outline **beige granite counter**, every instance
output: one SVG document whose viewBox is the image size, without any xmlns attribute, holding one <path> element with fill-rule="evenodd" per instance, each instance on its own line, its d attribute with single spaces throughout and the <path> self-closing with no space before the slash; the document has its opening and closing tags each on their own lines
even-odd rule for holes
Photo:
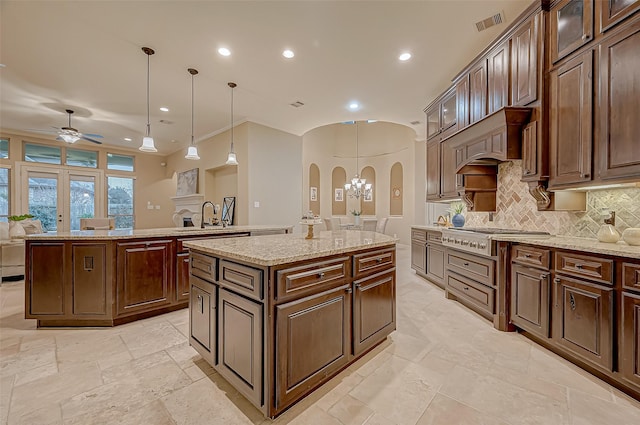
<svg viewBox="0 0 640 425">
<path fill-rule="evenodd" d="M 193 241 L 184 242 L 184 246 L 205 253 L 248 262 L 259 265 L 271 266 L 356 251 L 363 249 L 395 245 L 397 239 L 380 233 L 365 231 L 348 231 L 322 231 L 312 239 L 306 239 L 304 234 L 273 235 L 256 237 Z"/>
<path fill-rule="evenodd" d="M 606 243 L 600 242 L 595 239 L 563 236 L 542 236 L 530 237 L 493 235 L 493 240 L 524 243 L 548 247 L 582 251 L 592 253 L 640 259 L 640 246 L 631 246 L 622 241 L 615 243 Z"/>
<path fill-rule="evenodd" d="M 278 231 L 283 231 L 292 232 L 293 226 L 275 225 L 243 225 L 241 226 L 210 226 L 203 229 L 192 227 L 184 227 L 141 229 L 92 230 L 61 232 L 51 232 L 39 234 L 34 234 L 25 236 L 25 240 L 63 240 L 76 239 L 107 240 L 157 237 L 169 237 L 207 235 L 222 235 L 236 233 L 242 233 Z"/>
<path fill-rule="evenodd" d="M 411 228 L 430 231 L 441 231 L 444 229 L 446 229 L 446 227 L 435 225 L 412 225 Z"/>
</svg>

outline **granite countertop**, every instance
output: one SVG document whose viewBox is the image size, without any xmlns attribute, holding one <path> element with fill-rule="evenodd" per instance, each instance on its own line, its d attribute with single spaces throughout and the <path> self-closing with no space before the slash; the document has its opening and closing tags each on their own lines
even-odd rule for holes
<svg viewBox="0 0 640 425">
<path fill-rule="evenodd" d="M 411 228 L 419 229 L 423 230 L 434 231 L 442 231 L 442 229 L 446 229 L 447 228 L 443 226 L 433 225 L 412 225 Z"/>
<path fill-rule="evenodd" d="M 85 239 L 106 240 L 140 238 L 165 237 L 208 235 L 221 235 L 233 233 L 245 233 L 255 231 L 287 230 L 292 232 L 293 226 L 277 225 L 243 225 L 241 226 L 210 226 L 203 229 L 192 227 L 181 227 L 145 229 L 88 230 L 64 232 L 51 232 L 38 234 L 26 235 L 24 239 L 29 240 L 54 240 Z"/>
<path fill-rule="evenodd" d="M 183 242 L 184 246 L 205 253 L 243 261 L 264 266 L 271 266 L 356 251 L 363 249 L 395 245 L 398 239 L 383 234 L 369 231 L 322 231 L 312 239 L 305 239 L 305 234 L 293 234 L 273 235 L 254 237 L 191 241 Z"/>
<path fill-rule="evenodd" d="M 592 253 L 640 259 L 640 246 L 631 246 L 623 241 L 615 243 L 606 243 L 600 242 L 596 239 L 565 236 L 547 236 L 525 237 L 519 236 L 493 235 L 493 240 L 524 243 L 548 247 L 566 249 Z"/>
</svg>

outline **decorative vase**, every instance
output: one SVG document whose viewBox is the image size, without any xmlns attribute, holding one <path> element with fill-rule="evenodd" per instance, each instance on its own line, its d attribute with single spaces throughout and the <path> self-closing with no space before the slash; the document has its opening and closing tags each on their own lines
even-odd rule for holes
<svg viewBox="0 0 640 425">
<path fill-rule="evenodd" d="M 453 216 L 451 221 L 454 227 L 463 227 L 465 222 L 465 219 L 463 215 L 459 213 L 458 213 Z"/>
<path fill-rule="evenodd" d="M 360 216 L 354 216 L 354 221 L 355 225 L 359 226 L 360 224 Z"/>
<path fill-rule="evenodd" d="M 21 223 L 16 221 L 9 221 L 9 236 L 11 239 L 18 238 L 25 238 L 23 237 L 27 234 L 26 233 Z"/>
<path fill-rule="evenodd" d="M 622 234 L 622 239 L 629 245 L 636 246 L 640 246 L 640 228 L 627 228 Z"/>
<path fill-rule="evenodd" d="M 606 243 L 617 243 L 620 238 L 620 233 L 616 230 L 614 226 L 610 224 L 603 224 L 600 228 L 597 234 L 598 241 Z"/>
</svg>

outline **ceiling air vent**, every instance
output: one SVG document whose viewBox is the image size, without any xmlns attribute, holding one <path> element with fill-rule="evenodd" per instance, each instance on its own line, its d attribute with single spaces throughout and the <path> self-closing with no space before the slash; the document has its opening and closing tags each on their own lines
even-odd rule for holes
<svg viewBox="0 0 640 425">
<path fill-rule="evenodd" d="M 417 125 L 421 123 L 420 121 L 411 121 L 410 124 L 415 125 Z"/>
<path fill-rule="evenodd" d="M 160 119 L 159 122 L 160 123 L 169 125 L 173 124 L 173 121 L 168 120 L 164 119 Z"/>
<path fill-rule="evenodd" d="M 504 12 L 502 10 L 501 12 L 478 22 L 475 24 L 478 32 L 485 30 L 488 28 L 505 22 Z"/>
<path fill-rule="evenodd" d="M 304 104 L 304 103 L 300 101 L 297 101 L 292 103 L 289 105 L 295 108 L 298 108 L 305 105 Z"/>
</svg>

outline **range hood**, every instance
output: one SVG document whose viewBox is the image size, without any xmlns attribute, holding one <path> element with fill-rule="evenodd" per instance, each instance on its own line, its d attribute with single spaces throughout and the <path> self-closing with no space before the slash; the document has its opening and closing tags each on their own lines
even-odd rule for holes
<svg viewBox="0 0 640 425">
<path fill-rule="evenodd" d="M 532 108 L 512 107 L 505 107 L 454 134 L 444 141 L 455 153 L 455 165 L 456 173 L 464 176 L 464 190 L 459 193 L 470 211 L 496 211 L 497 174 L 497 163 L 522 158 L 522 126 L 528 123 L 532 112 Z"/>
</svg>

